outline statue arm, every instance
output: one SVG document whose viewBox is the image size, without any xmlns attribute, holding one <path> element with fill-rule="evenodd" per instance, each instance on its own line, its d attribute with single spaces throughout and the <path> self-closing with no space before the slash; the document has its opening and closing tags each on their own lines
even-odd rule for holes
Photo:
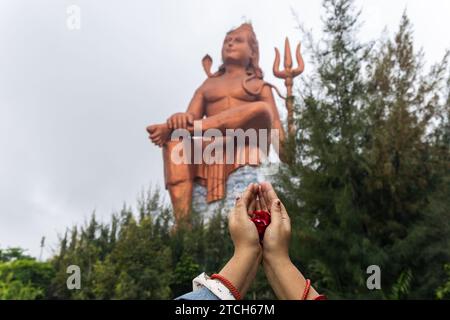
<svg viewBox="0 0 450 320">
<path fill-rule="evenodd" d="M 179 129 L 184 128 L 182 129 L 187 129 L 188 126 L 193 125 L 194 120 L 199 120 L 203 119 L 205 106 L 202 88 L 201 86 L 200 88 L 196 90 L 193 97 L 190 102 L 186 112 L 182 112 L 173 114 L 172 116 L 167 119 L 167 124 L 168 128 L 172 130 Z"/>
<path fill-rule="evenodd" d="M 199 87 L 195 92 L 193 97 L 190 102 L 186 112 L 187 113 L 191 114 L 194 118 L 194 120 L 199 120 L 203 118 L 205 111 L 205 104 L 203 92 L 202 87 Z"/>
</svg>

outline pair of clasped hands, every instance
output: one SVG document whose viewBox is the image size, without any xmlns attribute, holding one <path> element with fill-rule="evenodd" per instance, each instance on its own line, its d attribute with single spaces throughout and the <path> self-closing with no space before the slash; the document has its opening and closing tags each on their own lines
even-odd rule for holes
<svg viewBox="0 0 450 320">
<path fill-rule="evenodd" d="M 228 218 L 229 231 L 234 245 L 234 254 L 219 274 L 230 280 L 239 291 L 242 297 L 244 297 L 255 277 L 259 267 L 262 263 L 267 279 L 278 299 L 287 300 L 300 300 L 307 284 L 306 279 L 293 264 L 289 256 L 289 247 L 291 236 L 291 221 L 285 207 L 278 197 L 271 184 L 267 182 L 257 184 L 251 184 L 241 195 L 237 197 L 235 206 L 230 212 Z M 254 212 L 268 212 L 271 220 L 261 239 L 254 221 Z M 306 299 L 313 300 L 320 295 L 311 287 Z"/>
</svg>

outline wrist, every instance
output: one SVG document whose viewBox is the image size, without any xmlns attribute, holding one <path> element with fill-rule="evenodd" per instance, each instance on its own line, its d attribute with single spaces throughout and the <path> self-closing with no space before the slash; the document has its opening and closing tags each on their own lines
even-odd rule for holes
<svg viewBox="0 0 450 320">
<path fill-rule="evenodd" d="M 289 257 L 290 256 L 280 255 L 269 255 L 264 254 L 263 257 L 263 268 L 268 278 L 272 278 L 273 279 L 278 278 L 276 275 L 280 274 L 286 270 L 290 270 L 292 268 L 293 264 Z"/>
<path fill-rule="evenodd" d="M 229 280 L 233 285 L 239 292 L 242 297 L 244 297 L 248 289 L 249 285 L 248 281 L 253 281 L 254 276 L 256 272 L 252 272 L 255 270 L 255 263 L 259 264 L 262 256 L 262 252 L 255 249 L 255 250 L 236 248 L 234 254 L 223 269 L 221 270 L 219 274 Z"/>
<path fill-rule="evenodd" d="M 272 265 L 287 263 L 291 263 L 291 260 L 289 256 L 289 252 L 283 252 L 283 250 L 273 250 L 267 251 L 269 250 L 264 250 L 263 253 L 263 259 L 265 264 Z"/>
<path fill-rule="evenodd" d="M 235 250 L 233 255 L 230 260 L 237 261 L 238 261 L 244 269 L 251 269 L 251 268 L 255 263 L 256 261 L 259 265 L 260 264 L 262 260 L 262 251 L 260 250 L 255 249 L 249 250 L 250 249 L 242 250 L 239 249 Z"/>
<path fill-rule="evenodd" d="M 260 245 L 251 245 L 249 246 L 236 246 L 234 252 L 234 256 L 245 257 L 250 257 L 253 259 L 261 255 L 262 255 L 262 249 Z"/>
</svg>

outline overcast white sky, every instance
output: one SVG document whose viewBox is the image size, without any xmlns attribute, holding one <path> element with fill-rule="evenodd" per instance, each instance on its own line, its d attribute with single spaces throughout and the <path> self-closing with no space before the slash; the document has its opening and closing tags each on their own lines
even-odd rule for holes
<svg viewBox="0 0 450 320">
<path fill-rule="evenodd" d="M 120 209 L 124 201 L 132 205 L 143 188 L 163 183 L 161 151 L 149 143 L 144 128 L 149 124 L 164 121 L 171 114 L 185 109 L 195 89 L 205 78 L 199 61 L 208 52 L 218 66 L 221 45 L 225 32 L 247 19 L 252 21 L 260 43 L 261 65 L 270 81 L 282 87 L 282 82 L 273 78 L 270 72 L 274 54 L 273 47 L 283 45 L 284 37 L 288 35 L 293 43 L 300 40 L 290 8 L 296 10 L 303 25 L 314 30 L 316 39 L 320 37 L 321 0 L 275 1 L 210 1 L 80 0 L 1 0 L 0 5 L 0 247 L 21 246 L 37 257 L 41 236 L 47 236 L 47 246 L 43 256 L 48 257 L 55 246 L 58 233 L 62 234 L 66 227 L 85 222 L 94 209 L 100 218 L 107 221 L 112 212 Z M 376 39 L 386 26 L 390 33 L 396 30 L 405 7 L 414 24 L 417 45 L 425 48 L 427 61 L 438 61 L 450 45 L 448 33 L 450 29 L 450 0 L 358 0 L 357 5 L 362 8 L 364 24 L 360 35 L 363 40 Z M 66 7 L 76 3 L 81 9 L 81 31 L 69 31 L 66 26 Z"/>
</svg>

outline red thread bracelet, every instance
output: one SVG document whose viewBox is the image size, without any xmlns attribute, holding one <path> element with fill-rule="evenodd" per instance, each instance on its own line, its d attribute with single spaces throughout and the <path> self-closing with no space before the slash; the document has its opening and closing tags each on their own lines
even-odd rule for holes
<svg viewBox="0 0 450 320">
<path fill-rule="evenodd" d="M 303 293 L 301 301 L 302 300 L 306 300 L 308 296 L 310 290 L 311 284 L 311 283 L 310 279 L 307 279 L 306 282 L 306 286 Z"/>
<path fill-rule="evenodd" d="M 241 296 L 239 292 L 233 284 L 228 280 L 224 277 L 218 274 L 214 274 L 209 278 L 212 279 L 216 279 L 218 280 L 229 289 L 232 294 L 236 300 L 241 300 Z"/>
</svg>

